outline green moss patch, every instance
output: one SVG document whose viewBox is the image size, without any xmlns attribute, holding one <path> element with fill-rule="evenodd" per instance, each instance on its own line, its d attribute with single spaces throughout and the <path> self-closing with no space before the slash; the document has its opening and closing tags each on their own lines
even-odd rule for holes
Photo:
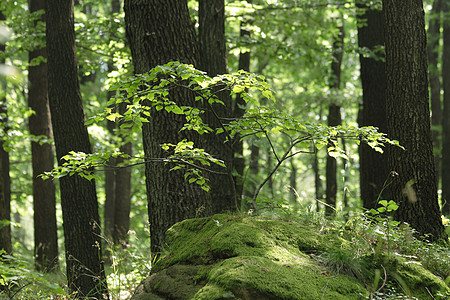
<svg viewBox="0 0 450 300">
<path fill-rule="evenodd" d="M 175 299 L 344 299 L 368 299 L 376 268 L 387 267 L 391 273 L 385 281 L 394 282 L 400 291 L 407 295 L 425 300 L 428 292 L 436 295 L 440 292 L 444 298 L 450 296 L 450 291 L 444 282 L 417 264 L 412 264 L 400 258 L 386 260 L 369 255 L 354 257 L 355 253 L 351 239 L 344 239 L 332 230 L 322 230 L 311 225 L 285 220 L 276 220 L 236 215 L 219 214 L 212 217 L 182 221 L 167 231 L 167 248 L 154 265 L 151 276 L 145 280 L 136 293 L 132 300 Z"/>
</svg>

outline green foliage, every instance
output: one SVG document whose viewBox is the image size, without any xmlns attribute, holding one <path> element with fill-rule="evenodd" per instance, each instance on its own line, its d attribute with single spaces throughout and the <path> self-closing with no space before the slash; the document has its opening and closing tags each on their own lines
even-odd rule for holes
<svg viewBox="0 0 450 300">
<path fill-rule="evenodd" d="M 33 299 L 47 299 L 50 295 L 58 297 L 65 297 L 68 295 L 61 285 L 63 280 L 60 275 L 58 280 L 58 274 L 51 274 L 45 275 L 35 271 L 33 263 L 26 259 L 19 257 L 7 255 L 4 250 L 0 250 L 0 296 L 3 300 L 2 294 L 8 299 L 19 299 L 30 298 L 30 295 L 33 295 Z M 60 283 L 55 283 L 57 281 Z"/>
<path fill-rule="evenodd" d="M 184 117 L 185 123 L 181 130 L 194 131 L 201 135 L 206 133 L 225 134 L 227 141 L 225 146 L 229 146 L 238 133 L 241 139 L 252 138 L 262 138 L 267 140 L 277 161 L 276 165 L 256 191 L 254 197 L 256 199 L 261 188 L 284 161 L 300 153 L 311 153 L 326 146 L 330 156 L 348 159 L 347 155 L 337 141 L 344 138 L 366 143 L 376 151 L 383 152 L 382 147 L 387 143 L 398 145 L 397 141 L 392 141 L 373 127 L 358 128 L 353 126 L 342 126 L 332 127 L 303 121 L 276 109 L 261 105 L 256 93 L 270 101 L 275 101 L 274 94 L 264 77 L 243 71 L 211 77 L 189 65 L 176 62 L 171 62 L 165 65 L 155 67 L 148 73 L 137 75 L 112 86 L 111 90 L 116 90 L 116 96 L 107 105 L 127 104 L 126 110 L 122 115 L 108 107 L 102 114 L 89 119 L 88 124 L 105 120 L 113 121 L 119 124 L 119 129 L 125 140 L 140 129 L 142 125 L 155 113 L 162 111 Z M 184 140 L 175 145 L 167 143 L 160 146 L 168 155 L 162 158 L 148 157 L 143 158 L 145 163 L 163 162 L 176 164 L 172 170 L 185 169 L 185 177 L 189 182 L 199 184 L 205 191 L 210 190 L 202 171 L 211 171 L 207 168 L 213 163 L 225 167 L 223 162 L 213 157 L 202 149 L 198 148 L 190 141 Z M 88 179 L 94 178 L 89 168 L 107 164 L 111 154 L 99 153 L 88 155 L 81 153 L 71 153 L 61 167 L 44 176 L 58 177 L 78 173 Z M 215 105 L 224 105 L 217 94 L 226 91 L 232 96 L 238 93 L 247 104 L 246 112 L 241 119 L 222 119 L 215 113 Z M 170 91 L 176 87 L 194 93 L 196 105 L 181 105 L 170 97 Z M 287 137 L 288 142 L 284 147 L 282 154 L 278 154 L 273 144 L 273 137 L 280 134 Z M 202 120 L 206 110 L 211 110 L 221 125 L 217 128 L 212 128 Z M 115 155 L 122 155 L 115 151 Z"/>
</svg>

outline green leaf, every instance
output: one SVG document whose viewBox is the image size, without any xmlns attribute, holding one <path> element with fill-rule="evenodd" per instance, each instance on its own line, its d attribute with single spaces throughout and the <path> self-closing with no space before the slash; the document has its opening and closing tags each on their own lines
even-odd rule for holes
<svg viewBox="0 0 450 300">
<path fill-rule="evenodd" d="M 381 200 L 380 199 L 379 204 L 383 206 L 387 206 L 388 202 L 387 200 Z"/>
</svg>

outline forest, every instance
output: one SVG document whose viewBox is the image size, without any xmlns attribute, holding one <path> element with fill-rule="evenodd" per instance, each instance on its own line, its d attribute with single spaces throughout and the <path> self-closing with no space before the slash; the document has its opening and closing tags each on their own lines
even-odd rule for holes
<svg viewBox="0 0 450 300">
<path fill-rule="evenodd" d="M 450 101 L 450 1 L 440 0 L 100 0 L 0 0 L 0 299 L 450 299 Z"/>
</svg>

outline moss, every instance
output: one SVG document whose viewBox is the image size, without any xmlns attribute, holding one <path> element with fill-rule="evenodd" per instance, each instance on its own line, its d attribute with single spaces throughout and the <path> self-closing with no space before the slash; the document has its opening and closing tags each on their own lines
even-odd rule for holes
<svg viewBox="0 0 450 300">
<path fill-rule="evenodd" d="M 392 271 L 399 276 L 409 290 L 411 294 L 420 299 L 425 299 L 430 298 L 430 293 L 435 296 L 439 292 L 444 296 L 450 298 L 450 289 L 443 280 L 434 275 L 430 272 L 418 264 L 414 262 L 409 262 L 402 258 L 396 258 L 400 262 L 396 264 L 396 269 Z"/>
<path fill-rule="evenodd" d="M 449 289 L 442 280 L 415 264 L 408 264 L 405 259 L 368 256 L 354 258 L 354 245 L 348 240 L 341 237 L 334 229 L 321 230 L 310 225 L 284 220 L 275 220 L 237 215 L 218 214 L 211 217 L 183 221 L 173 226 L 167 233 L 167 249 L 153 267 L 152 276 L 145 280 L 145 292 L 153 297 L 156 295 L 165 299 L 353 299 L 360 299 L 370 295 L 362 280 L 369 286 L 375 269 L 384 266 L 397 282 L 401 282 L 411 291 L 411 295 L 426 300 L 429 291 L 436 296 L 440 290 L 443 295 L 450 295 Z"/>
<path fill-rule="evenodd" d="M 194 280 L 194 278 L 198 273 L 202 266 L 178 265 L 174 265 L 154 274 L 147 279 L 144 284 L 145 290 L 148 295 L 156 295 L 164 298 L 175 299 L 190 299 L 204 286 L 206 282 L 202 280 Z"/>
<path fill-rule="evenodd" d="M 369 295 L 363 286 L 351 278 L 344 276 L 328 276 L 322 274 L 318 271 L 300 264 L 286 264 L 273 261 L 269 259 L 260 257 L 249 256 L 247 257 L 236 257 L 225 260 L 218 266 L 212 270 L 208 279 L 209 285 L 214 284 L 223 288 L 224 290 L 231 291 L 239 298 L 256 299 L 360 299 L 362 295 Z M 251 298 L 247 298 L 250 294 Z"/>
</svg>

